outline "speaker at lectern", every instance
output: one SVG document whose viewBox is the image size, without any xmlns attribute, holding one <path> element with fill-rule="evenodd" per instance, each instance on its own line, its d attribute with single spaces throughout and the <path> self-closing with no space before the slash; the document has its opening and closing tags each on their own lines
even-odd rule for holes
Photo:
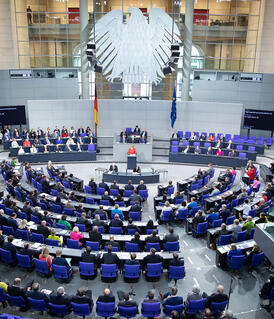
<svg viewBox="0 0 274 319">
<path fill-rule="evenodd" d="M 128 152 L 127 161 L 127 169 L 133 170 L 137 165 L 137 155 L 136 150 L 133 145 L 129 148 Z"/>
</svg>

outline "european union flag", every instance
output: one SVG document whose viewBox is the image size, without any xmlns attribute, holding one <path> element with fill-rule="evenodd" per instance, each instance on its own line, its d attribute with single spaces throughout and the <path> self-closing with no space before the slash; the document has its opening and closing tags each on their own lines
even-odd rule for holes
<svg viewBox="0 0 274 319">
<path fill-rule="evenodd" d="M 174 125 L 174 124 L 176 120 L 177 115 L 176 114 L 176 90 L 174 86 L 174 91 L 173 96 L 172 105 L 170 117 L 171 119 L 171 126 L 173 129 Z"/>
</svg>

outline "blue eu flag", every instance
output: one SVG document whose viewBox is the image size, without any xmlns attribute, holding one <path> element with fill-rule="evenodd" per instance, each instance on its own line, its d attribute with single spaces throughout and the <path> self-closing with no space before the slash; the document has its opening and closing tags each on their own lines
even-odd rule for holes
<svg viewBox="0 0 274 319">
<path fill-rule="evenodd" d="M 174 124 L 176 120 L 176 90 L 174 86 L 173 98 L 172 101 L 171 115 L 170 113 L 171 122 L 171 126 L 173 129 L 174 125 Z"/>
</svg>

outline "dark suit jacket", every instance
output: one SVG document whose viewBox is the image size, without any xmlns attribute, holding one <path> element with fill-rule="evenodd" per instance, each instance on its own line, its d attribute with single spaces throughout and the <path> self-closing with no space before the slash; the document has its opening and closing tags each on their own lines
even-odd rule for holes
<svg viewBox="0 0 274 319">
<path fill-rule="evenodd" d="M 139 265 L 139 261 L 135 260 L 133 260 L 129 259 L 131 260 L 127 260 L 126 259 L 125 264 L 130 265 Z"/>
<path fill-rule="evenodd" d="M 165 236 L 164 239 L 165 242 L 177 242 L 179 240 L 179 236 L 175 234 L 169 234 Z"/>
<path fill-rule="evenodd" d="M 27 294 L 27 296 L 33 299 L 40 300 L 44 300 L 47 304 L 49 300 L 49 296 L 46 294 L 40 291 L 28 291 Z"/>
<path fill-rule="evenodd" d="M 48 227 L 46 226 L 47 227 L 40 225 L 37 227 L 37 232 L 38 234 L 42 234 L 44 237 L 45 238 L 46 238 L 50 235 L 50 231 Z"/>
<path fill-rule="evenodd" d="M 111 219 L 109 226 L 112 227 L 123 227 L 123 222 L 121 220 L 117 220 L 113 219 L 112 221 Z"/>
<path fill-rule="evenodd" d="M 8 221 L 8 226 L 13 227 L 13 228 L 15 231 L 18 227 L 18 225 L 16 220 L 12 218 L 9 218 Z"/>
<path fill-rule="evenodd" d="M 84 251 L 82 254 L 81 259 L 82 257 L 82 262 L 89 263 L 94 263 L 95 267 L 98 261 L 98 257 L 96 255 L 88 253 Z"/>
<path fill-rule="evenodd" d="M 151 243 L 156 243 L 160 242 L 160 237 L 158 236 L 150 236 L 146 237 L 145 241 Z"/>
<path fill-rule="evenodd" d="M 90 181 L 88 185 L 91 187 L 93 193 L 96 193 L 96 189 L 97 185 L 94 181 Z"/>
<path fill-rule="evenodd" d="M 103 182 L 99 183 L 99 186 L 98 184 L 99 188 L 103 188 L 107 191 L 109 191 L 109 187 L 106 183 Z"/>
<path fill-rule="evenodd" d="M 9 285 L 7 291 L 8 294 L 12 296 L 20 296 L 24 298 L 22 299 L 24 299 L 27 304 L 28 302 L 27 300 L 26 289 L 22 287 L 18 287 L 13 285 Z"/>
<path fill-rule="evenodd" d="M 103 296 L 99 296 L 97 300 L 97 301 L 102 302 L 115 302 L 115 296 L 111 295 L 101 295 Z"/>
<path fill-rule="evenodd" d="M 149 263 L 159 263 L 163 262 L 163 258 L 159 255 L 147 255 L 144 259 L 144 264 L 147 265 Z"/>
<path fill-rule="evenodd" d="M 206 306 L 206 307 L 210 307 L 211 303 L 214 302 L 223 302 L 228 300 L 228 296 L 225 294 L 221 294 L 213 293 L 212 295 L 207 297 Z"/>
<path fill-rule="evenodd" d="M 11 252 L 14 258 L 15 258 L 17 250 L 16 251 L 16 246 L 11 243 L 7 242 L 5 242 L 3 246 L 3 249 L 7 250 Z"/>
<path fill-rule="evenodd" d="M 118 168 L 117 165 L 114 165 L 114 167 L 111 163 L 109 170 L 110 171 L 118 172 Z"/>
<path fill-rule="evenodd" d="M 183 298 L 179 296 L 170 296 L 168 299 L 167 297 L 163 303 L 164 306 L 169 305 L 179 305 L 183 304 Z"/>
<path fill-rule="evenodd" d="M 0 215 L 0 225 L 3 225 L 1 226 L 5 225 L 5 227 L 8 223 L 8 219 L 4 216 Z"/>
<path fill-rule="evenodd" d="M 181 259 L 176 259 L 178 260 L 173 259 L 169 261 L 169 266 L 184 266 L 184 260 L 183 258 Z"/>
<path fill-rule="evenodd" d="M 136 307 L 138 310 L 138 305 L 135 301 L 131 300 L 127 300 L 129 301 L 120 301 L 118 304 L 118 306 L 125 307 Z"/>
<path fill-rule="evenodd" d="M 90 241 L 94 242 L 98 242 L 100 243 L 102 239 L 102 234 L 100 232 L 96 231 L 90 231 L 89 233 L 89 237 Z"/>
<path fill-rule="evenodd" d="M 61 266 L 66 266 L 66 267 L 69 271 L 71 267 L 70 266 L 65 258 L 61 257 L 57 257 L 52 260 L 52 264 L 58 265 Z"/>
<path fill-rule="evenodd" d="M 71 297 L 71 302 L 79 304 L 89 304 L 90 308 L 94 307 L 93 306 L 93 301 L 91 296 L 91 292 L 89 289 L 90 294 L 84 295 L 85 296 L 80 296 L 76 295 Z"/>
<path fill-rule="evenodd" d="M 222 222 L 225 223 L 228 216 L 229 218 L 230 214 L 230 211 L 227 209 L 219 211 L 219 218 L 222 218 Z"/>
<path fill-rule="evenodd" d="M 127 190 L 132 190 L 133 191 L 134 190 L 134 186 L 130 184 L 126 184 L 128 185 L 125 185 L 124 189 Z"/>
<path fill-rule="evenodd" d="M 119 264 L 119 260 L 118 256 L 114 253 L 105 253 L 104 255 L 103 253 L 102 262 L 104 264 Z"/>
<path fill-rule="evenodd" d="M 12 196 L 14 197 L 15 195 L 14 187 L 12 185 L 8 184 L 7 183 L 7 188 L 8 188 Z"/>
<path fill-rule="evenodd" d="M 139 185 L 138 185 L 136 189 L 137 189 L 138 193 L 139 191 L 140 190 L 146 190 L 147 189 L 146 185 L 142 184 L 141 184 Z"/>
<path fill-rule="evenodd" d="M 57 293 L 54 293 L 54 292 L 50 294 L 49 299 L 50 303 L 56 304 L 59 305 L 66 305 L 69 309 L 71 301 L 71 297 L 67 295 L 57 295 Z"/>
<path fill-rule="evenodd" d="M 139 205 L 133 205 L 132 207 L 131 205 L 130 211 L 137 212 L 141 212 L 141 206 Z"/>
</svg>

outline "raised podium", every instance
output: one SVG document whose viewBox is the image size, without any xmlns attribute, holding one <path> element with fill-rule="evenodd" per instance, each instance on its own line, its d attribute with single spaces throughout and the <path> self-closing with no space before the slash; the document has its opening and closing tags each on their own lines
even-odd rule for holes
<svg viewBox="0 0 274 319">
<path fill-rule="evenodd" d="M 130 170 L 134 170 L 132 169 L 136 168 L 137 164 L 137 156 L 135 155 L 128 155 L 127 158 L 127 169 Z"/>
</svg>

